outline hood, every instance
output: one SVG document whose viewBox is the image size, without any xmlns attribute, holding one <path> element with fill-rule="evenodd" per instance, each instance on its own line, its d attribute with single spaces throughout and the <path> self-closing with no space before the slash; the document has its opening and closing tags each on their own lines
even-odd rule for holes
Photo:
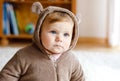
<svg viewBox="0 0 120 81">
<path fill-rule="evenodd" d="M 42 50 L 44 50 L 44 48 L 41 43 L 40 40 L 41 40 L 40 37 L 40 33 L 39 33 L 43 22 L 46 17 L 49 13 L 51 13 L 55 11 L 61 12 L 65 12 L 69 15 L 71 15 L 69 16 L 73 19 L 74 23 L 74 27 L 75 25 L 74 30 L 73 41 L 72 39 L 71 44 L 69 50 L 70 50 L 75 47 L 76 44 L 79 36 L 79 25 L 78 18 L 69 10 L 64 8 L 53 6 L 48 6 L 48 7 L 43 9 L 43 8 L 40 2 L 34 2 L 31 8 L 32 10 L 32 12 L 37 13 L 39 16 L 38 20 L 37 21 L 37 22 L 33 36 L 33 43 L 34 43 Z"/>
</svg>

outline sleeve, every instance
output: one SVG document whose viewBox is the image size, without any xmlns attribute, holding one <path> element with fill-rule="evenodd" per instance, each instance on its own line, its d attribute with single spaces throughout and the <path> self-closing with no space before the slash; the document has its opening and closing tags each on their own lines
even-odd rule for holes
<svg viewBox="0 0 120 81">
<path fill-rule="evenodd" d="M 20 59 L 18 55 L 18 53 L 16 53 L 8 62 L 1 71 L 0 74 L 0 81 L 18 81 L 21 74 L 21 63 Z"/>
<path fill-rule="evenodd" d="M 85 78 L 83 70 L 79 61 L 77 59 L 77 63 L 76 61 L 75 66 L 72 73 L 71 80 L 69 81 L 85 81 Z"/>
</svg>

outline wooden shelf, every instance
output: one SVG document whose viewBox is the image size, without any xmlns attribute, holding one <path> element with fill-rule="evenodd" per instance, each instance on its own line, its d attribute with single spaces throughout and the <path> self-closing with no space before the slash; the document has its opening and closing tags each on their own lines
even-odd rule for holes
<svg viewBox="0 0 120 81">
<path fill-rule="evenodd" d="M 39 1 L 43 4 L 51 4 L 49 5 L 56 4 L 71 4 L 71 2 L 69 1 Z M 14 1 L 7 0 L 3 1 L 6 2 L 18 4 L 31 4 L 35 1 L 18 1 L 14 0 L 16 1 L 12 0 Z"/>
<path fill-rule="evenodd" d="M 15 38 L 22 39 L 20 38 L 25 39 L 32 39 L 32 35 L 26 34 L 22 34 L 18 35 L 5 35 L 6 38 Z"/>
</svg>

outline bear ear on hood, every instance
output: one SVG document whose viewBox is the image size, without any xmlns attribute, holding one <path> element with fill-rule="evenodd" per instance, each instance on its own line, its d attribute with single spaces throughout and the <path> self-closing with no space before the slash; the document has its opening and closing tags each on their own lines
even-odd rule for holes
<svg viewBox="0 0 120 81">
<path fill-rule="evenodd" d="M 33 13 L 39 14 L 43 11 L 43 7 L 41 3 L 39 2 L 34 2 L 32 5 L 31 9 Z"/>
<path fill-rule="evenodd" d="M 81 19 L 81 14 L 77 14 L 76 17 L 76 18 L 78 22 L 78 24 L 80 24 L 82 20 Z"/>
</svg>

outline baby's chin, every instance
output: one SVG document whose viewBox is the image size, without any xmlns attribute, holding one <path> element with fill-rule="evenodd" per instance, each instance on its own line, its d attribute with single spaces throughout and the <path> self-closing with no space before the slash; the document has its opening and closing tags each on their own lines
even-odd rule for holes
<svg viewBox="0 0 120 81">
<path fill-rule="evenodd" d="M 69 49 L 65 49 L 63 50 L 51 50 L 52 52 L 52 54 L 62 54 L 68 50 Z"/>
<path fill-rule="evenodd" d="M 62 54 L 66 51 L 68 50 L 66 49 L 46 49 L 46 52 L 49 54 Z"/>
<path fill-rule="evenodd" d="M 60 51 L 55 50 L 57 51 L 52 51 L 52 54 L 62 54 L 66 51 L 68 50 L 60 50 L 62 51 L 58 50 Z"/>
<path fill-rule="evenodd" d="M 64 52 L 57 52 L 53 51 L 52 54 L 62 54 Z"/>
<path fill-rule="evenodd" d="M 50 51 L 49 49 L 48 53 L 51 54 L 62 54 L 66 51 Z"/>
</svg>

